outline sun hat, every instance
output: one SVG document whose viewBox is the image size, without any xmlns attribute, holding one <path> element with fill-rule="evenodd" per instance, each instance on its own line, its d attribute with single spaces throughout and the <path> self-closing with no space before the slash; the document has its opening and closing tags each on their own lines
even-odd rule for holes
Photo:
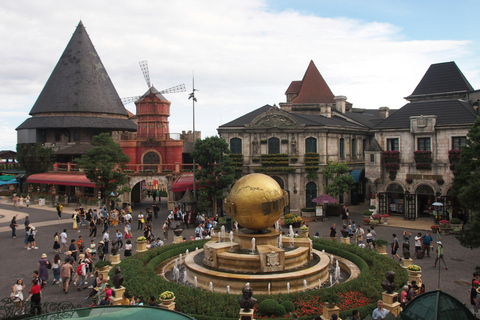
<svg viewBox="0 0 480 320">
<path fill-rule="evenodd" d="M 46 252 L 45 254 L 44 252 L 41 256 L 41 258 L 47 258 Z"/>
<path fill-rule="evenodd" d="M 68 250 L 67 255 L 71 255 L 72 253 L 73 252 L 69 251 Z"/>
<path fill-rule="evenodd" d="M 442 242 L 441 241 L 437 241 L 437 244 L 442 245 Z"/>
<path fill-rule="evenodd" d="M 99 241 L 99 244 L 104 244 L 104 241 Z"/>
</svg>

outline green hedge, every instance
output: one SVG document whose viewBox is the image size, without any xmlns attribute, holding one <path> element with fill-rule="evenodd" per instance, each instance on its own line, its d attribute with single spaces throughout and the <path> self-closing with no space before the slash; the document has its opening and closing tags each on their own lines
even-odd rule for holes
<svg viewBox="0 0 480 320">
<path fill-rule="evenodd" d="M 120 264 L 125 279 L 124 285 L 129 293 L 136 296 L 140 295 L 146 298 L 152 295 L 158 298 L 163 291 L 174 291 L 176 298 L 176 305 L 177 309 L 200 320 L 207 320 L 216 319 L 229 320 L 238 319 L 239 314 L 238 295 L 232 295 L 217 293 L 213 293 L 169 282 L 156 274 L 155 269 L 160 262 L 186 252 L 187 248 L 191 253 L 196 247 L 201 248 L 209 240 L 204 240 L 160 247 L 125 259 Z M 361 273 L 357 279 L 328 288 L 288 294 L 268 295 L 253 295 L 258 299 L 257 306 L 265 299 L 274 299 L 279 302 L 288 301 L 295 301 L 301 299 L 308 299 L 313 296 L 319 296 L 321 301 L 323 296 L 328 292 L 359 291 L 375 301 L 381 297 L 381 283 L 385 278 L 385 271 L 393 270 L 396 274 L 396 289 L 400 290 L 408 280 L 408 273 L 390 258 L 377 254 L 370 250 L 347 244 L 337 243 L 322 239 L 313 239 L 313 247 L 317 250 L 324 250 L 329 254 L 334 254 L 352 261 L 360 268 Z M 371 313 L 376 307 L 376 303 L 359 308 L 362 318 Z M 340 312 L 340 318 L 348 318 L 351 314 L 351 310 L 344 310 Z M 109 276 L 113 278 L 114 270 L 112 269 Z M 299 319 L 309 319 L 313 316 L 306 316 Z"/>
</svg>

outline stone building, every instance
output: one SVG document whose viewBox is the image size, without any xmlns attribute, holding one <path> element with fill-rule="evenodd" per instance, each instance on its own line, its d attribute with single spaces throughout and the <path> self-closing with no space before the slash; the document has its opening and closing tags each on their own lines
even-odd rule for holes
<svg viewBox="0 0 480 320">
<path fill-rule="evenodd" d="M 479 92 L 475 91 L 454 62 L 432 64 L 411 95 L 404 98 L 410 102 L 373 127 L 370 132 L 374 135 L 374 139 L 366 151 L 365 176 L 369 181 L 368 188 L 376 197 L 380 214 L 400 214 L 409 219 L 430 215 L 433 208 L 445 218 L 457 215 L 462 209 L 451 191 L 453 175 L 460 148 L 465 143 L 468 130 L 478 116 L 478 104 Z M 439 202 L 443 206 L 431 206 L 435 202 Z"/>
<path fill-rule="evenodd" d="M 298 213 L 301 208 L 314 206 L 311 200 L 324 192 L 324 180 L 322 172 L 328 161 L 347 163 L 357 183 L 354 190 L 340 201 L 356 203 L 365 199 L 364 159 L 365 151 L 369 147 L 371 136 L 370 129 L 386 115 L 385 109 L 377 110 L 354 109 L 345 96 L 335 96 L 330 89 L 313 62 L 311 61 L 302 80 L 292 82 L 286 92 L 286 102 L 280 103 L 281 107 L 266 105 L 221 126 L 217 129 L 220 136 L 227 141 L 233 154 L 240 154 L 243 162 L 243 174 L 262 172 L 270 175 L 279 182 L 280 186 L 290 193 L 290 211 Z"/>
</svg>

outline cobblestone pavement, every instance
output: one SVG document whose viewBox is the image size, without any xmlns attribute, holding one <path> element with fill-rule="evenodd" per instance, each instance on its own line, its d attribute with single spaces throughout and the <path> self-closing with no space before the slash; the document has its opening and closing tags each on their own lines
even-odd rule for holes
<svg viewBox="0 0 480 320">
<path fill-rule="evenodd" d="M 88 227 L 80 227 L 80 233 L 75 232 L 72 228 L 72 222 L 71 215 L 74 207 L 65 207 L 62 219 L 58 219 L 55 208 L 35 205 L 26 208 L 14 209 L 11 203 L 0 203 L 0 237 L 2 245 L 0 249 L 2 258 L 0 265 L 0 291 L 3 297 L 8 297 L 12 286 L 18 277 L 23 277 L 27 286 L 24 295 L 28 296 L 32 274 L 35 269 L 42 253 L 46 253 L 49 260 L 53 259 L 54 253 L 52 248 L 54 233 L 67 229 L 69 239 L 76 238 L 82 234 L 85 243 L 88 243 Z M 461 247 L 454 236 L 442 236 L 441 240 L 444 244 L 446 262 L 449 269 L 440 268 L 440 289 L 454 296 L 469 306 L 469 289 L 472 276 L 475 266 L 480 265 L 480 249 L 471 250 Z M 383 225 L 375 227 L 379 238 L 391 241 L 393 232 L 400 237 L 405 229 L 414 235 L 419 232 L 425 233 L 429 228 L 431 221 L 426 219 L 420 219 L 416 221 L 407 221 L 400 218 L 391 218 L 388 225 Z M 90 303 L 84 300 L 88 290 L 79 292 L 71 288 L 68 294 L 64 294 L 60 286 L 51 284 L 53 277 L 50 272 L 50 282 L 42 292 L 43 301 L 58 302 L 67 300 L 85 306 Z M 413 261 L 423 268 L 422 277 L 428 291 L 437 289 L 439 267 L 433 269 L 434 257 Z M 23 243 L 25 232 L 23 226 L 25 214 L 30 214 L 30 222 L 38 229 L 37 240 L 38 250 L 26 250 Z M 339 232 L 342 222 L 340 217 L 329 217 L 327 221 L 309 222 L 311 236 L 317 232 L 323 237 L 328 236 L 328 231 L 332 224 L 336 223 Z M 162 223 L 167 218 L 166 202 L 161 202 L 159 218 L 154 220 L 154 234 L 159 237 Z M 361 212 L 366 208 L 362 206 L 349 206 L 352 219 L 361 222 L 362 218 Z M 19 226 L 16 239 L 11 239 L 10 219 L 17 213 Z M 143 210 L 151 203 L 150 199 L 134 208 L 133 217 L 136 225 L 136 217 L 139 211 Z M 182 235 L 188 238 L 194 233 L 193 227 L 184 231 Z M 133 240 L 142 234 L 133 228 Z M 97 244 L 101 237 L 101 231 L 96 236 Z M 169 239 L 173 239 L 172 231 Z M 90 283 L 92 278 L 87 279 Z"/>
</svg>

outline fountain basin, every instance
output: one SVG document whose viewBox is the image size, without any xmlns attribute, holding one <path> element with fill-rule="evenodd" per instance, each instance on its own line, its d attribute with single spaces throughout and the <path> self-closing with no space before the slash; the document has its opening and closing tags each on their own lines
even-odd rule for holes
<svg viewBox="0 0 480 320">
<path fill-rule="evenodd" d="M 194 278 L 197 277 L 198 287 L 207 290 L 209 289 L 209 283 L 212 282 L 214 287 L 215 292 L 227 293 L 227 285 L 230 286 L 230 293 L 235 294 L 241 294 L 243 288 L 248 281 L 252 289 L 260 294 L 268 294 L 268 285 L 270 282 L 270 294 L 286 293 L 286 283 L 290 282 L 290 292 L 305 291 L 304 280 L 307 280 L 307 289 L 312 289 L 318 286 L 319 278 L 323 283 L 327 281 L 329 275 L 328 270 L 330 259 L 328 255 L 316 250 L 313 251 L 321 260 L 313 266 L 304 269 L 287 272 L 278 273 L 252 274 L 242 274 L 209 269 L 195 263 L 194 259 L 196 255 L 201 254 L 203 250 L 198 250 L 188 255 L 185 259 L 185 265 L 187 272 L 188 283 L 194 283 Z"/>
</svg>

